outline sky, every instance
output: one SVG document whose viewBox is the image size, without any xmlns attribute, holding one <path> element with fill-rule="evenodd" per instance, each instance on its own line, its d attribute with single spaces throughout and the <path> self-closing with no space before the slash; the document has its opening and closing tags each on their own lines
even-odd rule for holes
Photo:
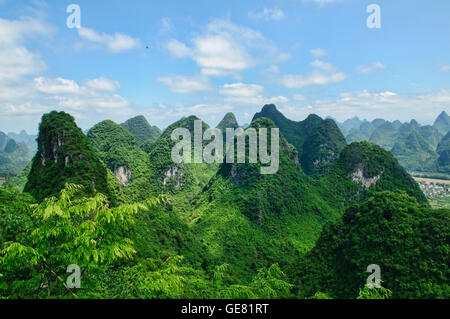
<svg viewBox="0 0 450 319">
<path fill-rule="evenodd" d="M 120 123 L 136 115 L 144 115 L 151 124 L 164 128 L 184 116 L 196 115 L 214 127 L 227 112 L 234 112 L 240 124 L 249 123 L 264 104 L 275 104 L 289 119 L 302 120 L 312 113 L 342 121 L 352 117 L 408 121 L 414 118 L 423 124 L 431 124 L 443 109 L 450 113 L 450 1 L 446 0 L 274 0 L 268 1 L 166 0 L 162 1 L 118 0 L 32 0 L 28 1 L 0 0 L 0 131 L 37 133 L 41 115 L 53 110 L 62 110 L 73 115 L 81 128 L 85 130 L 106 118 Z M 368 5 L 378 4 L 380 28 L 369 28 L 367 21 L 374 11 L 367 12 Z M 80 8 L 79 29 L 75 24 L 67 9 L 73 3 Z"/>
</svg>

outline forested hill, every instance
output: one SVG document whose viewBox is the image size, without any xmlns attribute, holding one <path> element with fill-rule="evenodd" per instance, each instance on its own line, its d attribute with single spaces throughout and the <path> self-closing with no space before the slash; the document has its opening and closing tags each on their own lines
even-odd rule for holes
<svg viewBox="0 0 450 319">
<path fill-rule="evenodd" d="M 139 146 L 144 150 L 148 152 L 159 137 L 161 135 L 161 131 L 158 127 L 150 125 L 144 116 L 141 115 L 130 119 L 120 125 L 134 135 Z"/>
<path fill-rule="evenodd" d="M 417 184 L 390 153 L 375 144 L 367 142 L 345 144 L 334 122 L 313 115 L 301 123 L 288 120 L 272 106 L 266 106 L 247 129 L 268 129 L 268 153 L 272 154 L 270 129 L 280 127 L 279 167 L 274 174 L 261 174 L 261 168 L 270 164 L 250 163 L 247 151 L 245 163 L 174 163 L 170 155 L 176 142 L 171 137 L 174 128 L 187 128 L 192 134 L 197 116 L 185 117 L 169 126 L 154 143 L 149 155 L 140 149 L 136 137 L 121 126 L 111 121 L 104 121 L 94 126 L 85 137 L 72 116 L 63 112 L 44 114 L 39 128 L 38 151 L 32 162 L 24 194 L 0 187 L 0 295 L 21 298 L 99 298 L 354 298 L 379 297 L 391 290 L 394 297 L 404 298 L 417 297 L 448 298 L 448 221 L 450 210 L 432 210 Z M 69 264 L 81 265 L 85 272 L 82 290 L 68 290 L 58 279 L 67 275 L 66 269 Z M 376 263 L 382 267 L 384 289 L 369 291 L 364 290 L 367 265 Z M 286 138 L 285 133 L 301 148 L 301 152 Z M 46 289 L 41 288 L 40 278 L 46 278 Z M 446 145 L 444 141 L 440 148 L 444 157 Z M 201 121 L 202 131 L 210 127 Z M 312 159 L 313 167 L 306 165 Z M 324 161 L 314 165 L 319 158 Z"/>
<path fill-rule="evenodd" d="M 255 114 L 253 120 L 263 117 L 271 119 L 280 130 L 280 132 L 284 135 L 288 142 L 295 146 L 299 153 L 299 159 L 302 167 L 307 174 L 314 176 L 321 176 L 327 173 L 330 167 L 330 164 L 338 158 L 341 151 L 347 144 L 343 135 L 333 120 L 329 119 L 323 120 L 318 116 L 313 114 L 303 121 L 297 122 L 288 119 L 281 113 L 277 110 L 275 105 L 265 105 L 261 112 Z"/>
<path fill-rule="evenodd" d="M 30 173 L 24 191 L 33 195 L 38 201 L 42 201 L 46 197 L 58 194 L 61 189 L 63 189 L 66 183 L 70 183 L 83 185 L 85 195 L 92 195 L 99 191 L 108 196 L 112 202 L 116 202 L 116 192 L 118 184 L 117 180 L 109 175 L 106 167 L 95 153 L 89 140 L 77 126 L 72 116 L 64 112 L 58 112 L 54 111 L 43 116 L 39 127 L 38 146 L 38 150 L 33 159 Z"/>
</svg>

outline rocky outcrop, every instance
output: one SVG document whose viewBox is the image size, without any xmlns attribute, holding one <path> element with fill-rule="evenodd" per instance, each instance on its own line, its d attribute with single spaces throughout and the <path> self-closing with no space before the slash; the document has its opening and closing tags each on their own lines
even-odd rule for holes
<svg viewBox="0 0 450 319">
<path fill-rule="evenodd" d="M 131 170 L 129 170 L 129 168 L 124 166 L 120 166 L 114 169 L 114 174 L 117 178 L 122 187 L 125 187 L 130 183 L 131 179 Z"/>
<path fill-rule="evenodd" d="M 360 166 L 348 176 L 353 180 L 353 182 L 357 183 L 365 187 L 366 188 L 370 188 L 371 186 L 376 184 L 379 179 L 380 179 L 382 174 L 377 175 L 373 177 L 365 177 L 364 174 L 364 170 L 362 166 Z"/>
<path fill-rule="evenodd" d="M 176 167 L 172 167 L 164 174 L 163 185 L 165 186 L 169 184 L 173 184 L 175 188 L 180 188 L 183 186 L 184 182 L 184 172 L 181 168 L 174 166 Z"/>
</svg>

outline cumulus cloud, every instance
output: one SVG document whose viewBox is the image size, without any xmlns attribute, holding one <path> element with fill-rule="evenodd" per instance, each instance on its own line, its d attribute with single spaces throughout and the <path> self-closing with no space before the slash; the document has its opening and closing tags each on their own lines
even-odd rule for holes
<svg viewBox="0 0 450 319">
<path fill-rule="evenodd" d="M 86 86 L 92 89 L 100 91 L 117 91 L 120 87 L 120 83 L 117 81 L 113 81 L 109 79 L 104 77 L 94 79 L 86 80 L 85 79 L 84 83 Z"/>
<path fill-rule="evenodd" d="M 310 53 L 313 57 L 318 58 L 326 55 L 326 54 L 325 50 L 321 49 L 322 48 L 318 48 L 316 49 L 312 49 L 311 48 Z"/>
<path fill-rule="evenodd" d="M 140 46 L 140 40 L 138 39 L 122 33 L 116 33 L 112 35 L 105 33 L 99 33 L 92 29 L 82 27 L 78 29 L 79 37 L 84 40 L 98 45 L 113 53 L 117 53 L 125 51 L 134 49 Z"/>
<path fill-rule="evenodd" d="M 264 87 L 260 85 L 254 84 L 247 84 L 241 82 L 226 84 L 218 91 L 223 96 L 226 103 L 231 103 L 243 105 L 252 105 L 275 104 L 280 104 L 285 103 L 289 101 L 289 99 L 283 96 L 267 97 L 263 95 Z"/>
<path fill-rule="evenodd" d="M 376 71 L 385 70 L 386 68 L 386 67 L 383 63 L 378 61 L 379 62 L 375 62 L 368 66 L 362 66 L 358 67 L 358 72 L 365 74 L 367 73 L 371 73 Z"/>
<path fill-rule="evenodd" d="M 39 54 L 34 52 L 30 52 L 22 43 L 27 39 L 33 37 L 38 37 L 47 36 L 53 33 L 53 29 L 40 19 L 24 17 L 18 20 L 8 20 L 0 18 L 0 83 L 8 83 L 12 81 L 19 81 L 23 76 L 37 74 L 45 69 L 46 65 L 42 60 Z"/>
<path fill-rule="evenodd" d="M 268 21 L 278 21 L 282 20 L 286 17 L 284 12 L 281 9 L 277 8 L 263 8 L 262 10 L 258 11 L 253 11 L 249 12 L 248 16 L 253 19 L 260 19 Z"/>
<path fill-rule="evenodd" d="M 343 72 L 339 71 L 336 67 L 329 63 L 320 60 L 316 60 L 310 63 L 313 69 L 310 73 L 295 75 L 297 74 L 290 74 L 282 76 L 280 80 L 280 83 L 287 88 L 302 88 L 306 86 L 315 85 L 324 85 L 332 83 L 338 83 L 344 81 L 348 76 Z"/>
<path fill-rule="evenodd" d="M 211 88 L 208 78 L 201 76 L 191 76 L 173 75 L 168 76 L 160 77 L 157 80 L 160 82 L 165 84 L 172 92 L 179 93 L 192 93 L 205 91 L 209 91 Z"/>
<path fill-rule="evenodd" d="M 244 26 L 237 25 L 228 20 L 216 19 L 207 24 L 203 32 L 190 39 L 189 45 L 174 39 L 166 43 L 165 47 L 173 58 L 191 58 L 200 68 L 202 74 L 210 76 L 221 76 L 235 74 L 264 62 L 279 63 L 287 60 L 291 56 L 282 52 L 259 32 Z"/>
<path fill-rule="evenodd" d="M 303 0 L 303 2 L 308 3 L 314 3 L 320 7 L 323 7 L 329 4 L 335 3 L 343 1 L 344 0 Z"/>
</svg>

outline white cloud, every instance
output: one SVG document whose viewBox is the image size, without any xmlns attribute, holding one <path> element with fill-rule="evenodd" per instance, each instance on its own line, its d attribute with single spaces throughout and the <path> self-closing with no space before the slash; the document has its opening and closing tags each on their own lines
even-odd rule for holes
<svg viewBox="0 0 450 319">
<path fill-rule="evenodd" d="M 439 70 L 442 72 L 450 71 L 450 65 L 444 65 L 440 67 Z"/>
<path fill-rule="evenodd" d="M 177 58 L 182 58 L 189 57 L 191 54 L 191 50 L 183 43 L 177 40 L 173 39 L 172 38 L 165 46 L 167 50 L 168 50 L 172 57 Z"/>
<path fill-rule="evenodd" d="M 192 93 L 204 91 L 207 91 L 211 89 L 209 81 L 206 77 L 200 76 L 191 76 L 173 75 L 168 76 L 160 77 L 157 80 L 160 82 L 165 84 L 172 92 L 179 93 Z"/>
<path fill-rule="evenodd" d="M 79 85 L 75 81 L 61 78 L 52 79 L 48 79 L 43 77 L 39 77 L 34 79 L 35 84 L 37 90 L 43 93 L 48 94 L 75 94 L 80 93 L 81 89 Z"/>
<path fill-rule="evenodd" d="M 244 26 L 237 25 L 228 20 L 219 19 L 215 19 L 208 24 L 204 31 L 194 37 L 189 41 L 191 45 L 175 40 L 169 41 L 165 46 L 173 58 L 183 58 L 190 57 L 201 69 L 201 73 L 210 76 L 214 76 L 235 75 L 242 71 L 253 67 L 261 63 L 271 62 L 271 64 L 283 62 L 291 57 L 287 54 L 282 52 L 259 32 Z"/>
<path fill-rule="evenodd" d="M 46 40 L 55 31 L 42 20 L 36 18 L 24 17 L 17 20 L 8 20 L 0 18 L 0 115 L 0 127 L 4 130 L 16 130 L 18 121 L 20 121 L 20 127 L 32 131 L 36 131 L 39 120 L 43 113 L 53 110 L 63 110 L 69 112 L 78 119 L 82 119 L 84 123 L 91 123 L 99 118 L 98 114 L 107 114 L 111 118 L 115 116 L 120 119 L 125 115 L 131 113 L 131 104 L 116 92 L 121 87 L 119 83 L 106 78 L 88 79 L 81 84 L 71 79 L 59 77 L 55 78 L 48 78 L 41 75 L 46 65 L 37 52 L 32 52 L 24 46 L 25 41 L 32 37 L 34 41 Z M 120 42 L 122 37 L 117 37 L 110 45 L 111 49 L 118 49 L 124 46 Z"/>
<path fill-rule="evenodd" d="M 113 81 L 109 79 L 102 77 L 98 78 L 84 81 L 84 84 L 89 87 L 95 90 L 102 91 L 117 91 L 120 87 L 120 83 L 116 81 Z"/>
<path fill-rule="evenodd" d="M 385 70 L 386 68 L 386 67 L 383 63 L 378 61 L 379 62 L 375 62 L 368 66 L 361 66 L 358 68 L 358 72 L 363 73 L 369 73 L 381 70 Z"/>
<path fill-rule="evenodd" d="M 323 7 L 329 4 L 335 3 L 343 1 L 344 0 L 303 0 L 303 2 L 308 3 L 308 2 L 317 4 L 319 7 Z"/>
<path fill-rule="evenodd" d="M 238 83 L 226 84 L 218 91 L 223 96 L 226 103 L 231 103 L 245 105 L 252 105 L 275 104 L 280 104 L 284 103 L 289 102 L 289 99 L 283 96 L 267 97 L 263 95 L 264 87 L 256 84 L 247 84 L 239 82 Z"/>
<path fill-rule="evenodd" d="M 309 51 L 312 56 L 316 58 L 318 58 L 326 55 L 326 54 L 325 50 L 321 49 L 322 48 L 318 48 L 316 49 L 312 49 Z"/>
<path fill-rule="evenodd" d="M 40 55 L 34 52 L 31 52 L 23 46 L 23 42 L 27 39 L 51 35 L 53 33 L 53 29 L 41 20 L 33 18 L 24 17 L 19 20 L 8 20 L 0 18 L 0 83 L 9 83 L 13 81 L 19 81 L 24 76 L 37 74 L 46 68 L 46 64 L 41 59 Z"/>
<path fill-rule="evenodd" d="M 172 33 L 174 31 L 174 27 L 170 19 L 166 17 L 162 17 L 159 22 L 160 26 L 160 34 L 168 33 Z"/>
<path fill-rule="evenodd" d="M 140 46 L 140 40 L 138 39 L 122 33 L 116 33 L 112 35 L 104 33 L 99 33 L 92 29 L 82 27 L 77 30 L 81 39 L 91 42 L 106 48 L 109 52 L 116 53 L 134 49 Z"/>
<path fill-rule="evenodd" d="M 248 16 L 253 19 L 260 19 L 268 21 L 278 21 L 282 20 L 286 17 L 284 13 L 281 9 L 277 8 L 263 8 L 262 10 L 258 11 L 253 11 L 249 12 Z"/>
<path fill-rule="evenodd" d="M 311 85 L 324 85 L 334 83 L 338 83 L 343 81 L 347 78 L 346 74 L 340 71 L 333 65 L 319 60 L 316 60 L 310 63 L 314 69 L 310 72 L 306 74 L 300 75 L 294 75 L 290 74 L 282 76 L 280 80 L 280 83 L 287 88 L 300 88 Z"/>
</svg>

